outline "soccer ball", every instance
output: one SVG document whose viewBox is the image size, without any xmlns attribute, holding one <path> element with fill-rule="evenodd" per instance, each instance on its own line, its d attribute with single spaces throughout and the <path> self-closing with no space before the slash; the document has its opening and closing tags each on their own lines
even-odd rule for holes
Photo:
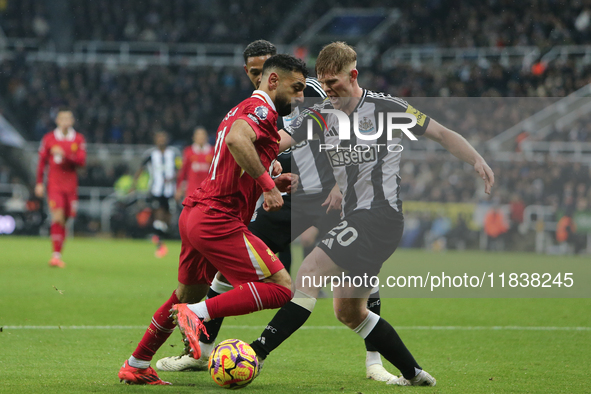
<svg viewBox="0 0 591 394">
<path fill-rule="evenodd" d="M 258 374 L 259 370 L 259 366 L 256 354 L 250 345 L 238 339 L 229 339 L 221 342 L 214 349 L 209 358 L 208 367 L 209 372 L 214 381 L 221 387 L 232 389 L 238 389 L 246 386 L 253 381 Z"/>
</svg>

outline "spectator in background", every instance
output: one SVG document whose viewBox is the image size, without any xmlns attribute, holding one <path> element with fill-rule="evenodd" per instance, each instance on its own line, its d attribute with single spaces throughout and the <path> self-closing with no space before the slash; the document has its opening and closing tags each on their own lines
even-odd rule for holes
<svg viewBox="0 0 591 394">
<path fill-rule="evenodd" d="M 504 234 L 506 234 L 509 228 L 503 212 L 500 207 L 498 199 L 496 200 L 491 208 L 484 217 L 484 230 L 489 239 L 488 245 L 488 249 L 500 251 L 504 249 Z"/>
<path fill-rule="evenodd" d="M 574 218 L 574 209 L 571 207 L 566 210 L 565 215 L 561 217 L 557 224 L 556 233 L 556 239 L 558 243 L 564 244 L 564 243 L 574 248 L 574 253 L 577 254 L 585 248 L 586 240 L 584 234 L 577 234 L 577 227 Z"/>
<path fill-rule="evenodd" d="M 177 186 L 175 198 L 178 201 L 190 194 L 198 187 L 208 174 L 211 163 L 213 159 L 213 148 L 208 142 L 208 134 L 204 127 L 200 126 L 194 130 L 193 137 L 193 144 L 185 148 L 183 152 L 183 162 L 182 167 L 177 178 Z"/>
</svg>

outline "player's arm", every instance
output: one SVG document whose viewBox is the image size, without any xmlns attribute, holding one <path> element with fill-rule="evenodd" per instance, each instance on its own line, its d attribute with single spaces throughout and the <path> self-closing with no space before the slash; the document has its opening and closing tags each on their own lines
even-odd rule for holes
<svg viewBox="0 0 591 394">
<path fill-rule="evenodd" d="M 280 131 L 279 129 L 280 140 L 279 151 L 282 152 L 288 149 L 295 144 L 295 142 L 289 133 L 288 134 L 285 130 L 281 129 Z"/>
<path fill-rule="evenodd" d="M 134 175 L 131 187 L 129 190 L 129 194 L 135 191 L 137 186 L 138 179 L 139 179 L 144 169 L 144 168 L 151 159 L 151 150 L 149 150 L 145 155 L 145 156 L 142 160 L 140 167 L 137 169 Z"/>
<path fill-rule="evenodd" d="M 65 160 L 76 166 L 81 167 L 85 166 L 87 154 L 86 149 L 86 143 L 84 138 L 82 137 L 79 142 L 79 145 L 75 152 L 71 152 L 65 155 Z"/>
<path fill-rule="evenodd" d="M 424 135 L 428 138 L 437 142 L 456 157 L 465 162 L 473 166 L 475 170 L 485 182 L 485 192 L 489 195 L 494 182 L 494 173 L 482 157 L 466 139 L 459 134 L 443 126 L 431 118 Z"/>
<path fill-rule="evenodd" d="M 257 181 L 262 188 L 264 193 L 264 202 L 263 206 L 265 210 L 272 211 L 280 209 L 283 204 L 283 199 L 273 180 L 261 162 L 253 142 L 257 139 L 256 133 L 246 120 L 238 119 L 233 124 L 225 139 L 225 143 L 236 162 L 244 171 Z"/>
<path fill-rule="evenodd" d="M 35 189 L 34 191 L 36 196 L 39 198 L 43 197 L 45 192 L 43 183 L 44 177 L 45 168 L 48 162 L 49 156 L 49 150 L 47 144 L 46 138 L 44 136 L 40 145 L 38 157 L 37 175 Z"/>
</svg>

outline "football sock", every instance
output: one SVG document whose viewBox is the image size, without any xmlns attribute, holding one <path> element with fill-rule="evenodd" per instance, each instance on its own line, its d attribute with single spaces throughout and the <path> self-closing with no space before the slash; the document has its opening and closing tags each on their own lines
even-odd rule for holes
<svg viewBox="0 0 591 394">
<path fill-rule="evenodd" d="M 314 309 L 316 299 L 305 294 L 298 290 L 296 290 L 294 298 L 280 309 L 266 327 L 259 338 L 250 344 L 253 349 L 254 349 L 258 356 L 264 359 L 276 348 L 305 323 Z"/>
<path fill-rule="evenodd" d="M 381 306 L 381 302 L 380 298 L 379 289 L 378 287 L 374 288 L 367 301 L 367 308 L 372 312 L 378 315 L 380 315 Z M 367 352 L 377 352 L 377 348 L 376 350 L 367 339 L 364 340 Z M 381 364 L 381 357 L 380 362 Z"/>
<path fill-rule="evenodd" d="M 158 220 L 154 220 L 153 225 L 154 231 L 157 237 L 158 237 L 157 248 L 160 248 L 162 244 L 162 239 L 166 234 L 168 230 L 168 226 L 164 221 Z"/>
<path fill-rule="evenodd" d="M 131 367 L 143 369 L 148 368 L 150 365 L 150 361 L 142 360 L 138 359 L 133 356 L 130 356 L 129 360 L 128 358 L 128 363 Z"/>
<path fill-rule="evenodd" d="M 214 343 L 204 343 L 200 339 L 199 344 L 201 351 L 201 359 L 208 359 L 214 347 Z"/>
<path fill-rule="evenodd" d="M 381 318 L 376 314 L 370 311 L 368 316 L 354 331 L 359 334 L 362 338 L 367 339 L 379 352 L 383 356 L 397 368 L 398 368 L 406 379 L 412 379 L 421 369 L 394 329 L 388 322 Z"/>
<path fill-rule="evenodd" d="M 155 353 L 168 338 L 173 331 L 175 327 L 173 320 L 170 316 L 170 310 L 174 304 L 180 303 L 174 291 L 171 296 L 156 312 L 153 316 L 150 324 L 138 346 L 132 355 L 136 359 L 150 361 Z M 130 360 L 130 365 L 132 365 Z"/>
<path fill-rule="evenodd" d="M 204 322 L 204 325 L 209 336 L 209 337 L 203 333 L 200 334 L 200 343 L 209 344 L 213 344 L 219 333 L 224 317 L 221 317 Z M 216 276 L 212 282 L 210 289 L 208 291 L 206 299 L 210 299 L 215 297 L 221 294 L 233 289 L 233 286 L 223 282 L 219 281 Z"/>
<path fill-rule="evenodd" d="M 382 362 L 380 353 L 377 351 L 367 351 L 366 354 L 366 368 L 372 365 L 376 364 L 383 365 Z"/>
<path fill-rule="evenodd" d="M 50 225 L 50 234 L 53 246 L 53 252 L 61 253 L 64 241 L 65 235 L 65 226 L 59 223 L 55 222 Z"/>
<path fill-rule="evenodd" d="M 264 309 L 271 309 L 278 308 L 286 304 L 292 298 L 291 290 L 283 286 L 274 283 L 258 282 L 247 282 L 225 293 L 204 301 L 210 320 L 220 317 L 241 315 Z M 207 320 L 207 317 L 200 315 L 194 311 L 199 316 Z M 188 306 L 192 310 L 191 305 Z"/>
</svg>

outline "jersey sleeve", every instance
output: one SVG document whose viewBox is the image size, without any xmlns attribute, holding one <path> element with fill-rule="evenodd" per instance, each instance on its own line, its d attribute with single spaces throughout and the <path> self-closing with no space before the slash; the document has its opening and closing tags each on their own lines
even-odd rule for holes
<svg viewBox="0 0 591 394">
<path fill-rule="evenodd" d="M 152 153 L 154 149 L 155 148 L 151 148 L 149 149 L 143 153 L 141 160 L 141 167 L 145 167 L 151 160 Z"/>
<path fill-rule="evenodd" d="M 255 132 L 257 139 L 266 135 L 266 130 L 274 129 L 276 126 L 276 116 L 271 112 L 269 108 L 261 103 L 249 103 L 244 109 L 237 119 L 241 119 L 247 122 Z"/>
<path fill-rule="evenodd" d="M 415 108 L 407 102 L 401 99 L 400 102 L 394 104 L 396 111 L 400 111 L 402 109 L 405 113 L 413 115 L 416 117 L 417 122 L 415 126 L 408 129 L 416 136 L 421 136 L 425 133 L 427 128 L 430 121 L 430 117 L 426 115 L 422 112 Z"/>
<path fill-rule="evenodd" d="M 292 121 L 290 125 L 285 128 L 285 131 L 290 134 L 297 144 L 298 143 L 308 138 L 308 125 L 312 124 L 312 134 L 313 138 L 322 138 L 324 129 L 325 122 L 324 117 L 319 114 L 316 110 L 308 108 L 303 110 L 297 118 Z"/>
<path fill-rule="evenodd" d="M 319 98 L 323 99 L 327 97 L 326 93 L 325 93 L 317 79 L 313 78 L 306 78 L 306 87 L 304 90 L 304 98 Z"/>
<path fill-rule="evenodd" d="M 46 134 L 42 139 L 40 144 L 38 158 L 37 174 L 36 183 L 43 183 L 44 177 L 45 168 L 48 162 L 49 154 L 48 137 Z"/>
</svg>

